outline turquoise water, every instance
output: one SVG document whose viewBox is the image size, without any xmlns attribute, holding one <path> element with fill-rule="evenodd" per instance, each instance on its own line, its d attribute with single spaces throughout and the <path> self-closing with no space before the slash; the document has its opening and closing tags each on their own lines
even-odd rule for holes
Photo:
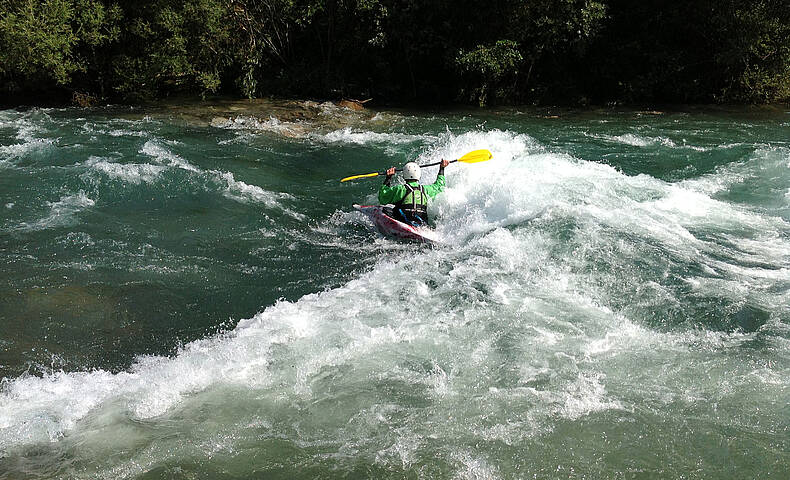
<svg viewBox="0 0 790 480">
<path fill-rule="evenodd" d="M 508 110 L 450 112 L 348 111 L 326 104 L 259 103 L 150 108 L 0 110 L 0 478 L 148 479 L 283 478 L 438 478 L 459 479 L 564 478 L 789 478 L 790 462 L 790 114 L 787 110 L 656 112 L 623 111 L 547 112 Z M 412 160 L 429 163 L 484 147 L 494 152 L 493 161 L 447 167 L 448 188 L 430 207 L 444 244 L 434 249 L 382 239 L 351 203 L 374 203 L 380 178 L 338 183 L 344 176 L 377 171 Z M 437 169 L 428 168 L 423 181 L 432 182 Z"/>
</svg>

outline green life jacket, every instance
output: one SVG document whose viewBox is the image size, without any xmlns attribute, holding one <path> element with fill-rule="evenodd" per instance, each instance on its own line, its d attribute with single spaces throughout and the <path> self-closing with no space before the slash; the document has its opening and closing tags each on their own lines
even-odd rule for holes
<svg viewBox="0 0 790 480">
<path fill-rule="evenodd" d="M 427 208 L 428 196 L 425 191 L 423 185 L 413 186 L 407 182 L 404 186 L 406 187 L 407 193 L 402 199 L 395 204 L 394 213 L 398 214 L 408 223 L 421 225 L 427 223 Z"/>
</svg>

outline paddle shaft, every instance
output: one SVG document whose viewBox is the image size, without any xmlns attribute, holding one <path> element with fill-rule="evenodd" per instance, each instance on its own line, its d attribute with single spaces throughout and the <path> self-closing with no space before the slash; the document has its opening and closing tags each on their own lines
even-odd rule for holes
<svg viewBox="0 0 790 480">
<path fill-rule="evenodd" d="M 457 159 L 448 161 L 448 164 L 458 162 L 475 163 L 490 160 L 492 156 L 491 152 L 487 150 L 477 150 L 468 153 Z M 386 170 L 385 172 L 377 172 L 352 176 L 341 179 L 341 182 L 361 178 L 368 178 L 387 174 Z M 423 165 L 419 165 L 419 168 L 435 166 L 441 164 L 444 160 L 441 161 Z M 394 171 L 399 172 L 403 171 L 403 168 L 399 168 Z"/>
<path fill-rule="evenodd" d="M 426 167 L 435 166 L 441 164 L 441 161 L 432 163 L 429 164 L 419 165 L 421 169 L 422 168 Z M 448 161 L 448 164 L 458 162 L 458 159 L 456 159 Z"/>
<path fill-rule="evenodd" d="M 430 167 L 433 166 L 440 165 L 441 161 L 437 162 L 436 162 L 428 164 L 419 165 L 420 168 Z M 448 164 L 458 162 L 458 159 L 456 159 L 448 161 Z M 398 168 L 394 171 L 399 172 L 403 170 L 403 168 Z M 386 171 L 384 172 L 379 173 L 379 175 L 386 175 Z"/>
</svg>

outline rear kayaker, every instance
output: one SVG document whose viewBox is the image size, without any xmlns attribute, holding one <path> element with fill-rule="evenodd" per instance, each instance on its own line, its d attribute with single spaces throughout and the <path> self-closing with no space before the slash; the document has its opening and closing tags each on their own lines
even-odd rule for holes
<svg viewBox="0 0 790 480">
<path fill-rule="evenodd" d="M 402 173 L 404 180 L 404 184 L 392 185 L 392 180 L 396 171 L 395 167 L 388 168 L 384 184 L 379 188 L 378 198 L 381 205 L 390 204 L 394 205 L 391 211 L 384 211 L 394 219 L 412 226 L 419 227 L 427 225 L 428 213 L 428 201 L 443 191 L 445 186 L 444 168 L 448 165 L 449 161 L 442 159 L 435 183 L 426 185 L 420 185 L 421 167 L 415 162 L 408 162 L 403 168 Z"/>
</svg>

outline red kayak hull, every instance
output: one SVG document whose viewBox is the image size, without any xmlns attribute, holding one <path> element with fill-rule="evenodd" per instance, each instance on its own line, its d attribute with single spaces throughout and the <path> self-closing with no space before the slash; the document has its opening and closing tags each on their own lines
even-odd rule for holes
<svg viewBox="0 0 790 480">
<path fill-rule="evenodd" d="M 434 243 L 440 243 L 436 234 L 432 229 L 425 227 L 415 227 L 394 219 L 385 214 L 381 205 L 360 205 L 354 204 L 354 208 L 363 213 L 370 218 L 380 233 L 388 237 L 419 242 Z"/>
</svg>

